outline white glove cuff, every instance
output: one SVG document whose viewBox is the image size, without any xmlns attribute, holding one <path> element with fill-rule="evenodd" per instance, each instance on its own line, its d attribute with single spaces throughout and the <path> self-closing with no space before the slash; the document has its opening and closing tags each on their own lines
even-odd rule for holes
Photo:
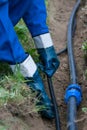
<svg viewBox="0 0 87 130">
<path fill-rule="evenodd" d="M 47 34 L 38 35 L 40 36 L 33 37 L 36 48 L 47 48 L 53 46 L 53 43 L 50 33 L 45 33 Z"/>
<path fill-rule="evenodd" d="M 37 67 L 31 56 L 29 55 L 25 61 L 19 64 L 15 65 L 10 65 L 11 68 L 14 73 L 17 73 L 17 71 L 21 71 L 19 72 L 25 77 L 33 77 L 33 76 L 37 69 Z"/>
</svg>

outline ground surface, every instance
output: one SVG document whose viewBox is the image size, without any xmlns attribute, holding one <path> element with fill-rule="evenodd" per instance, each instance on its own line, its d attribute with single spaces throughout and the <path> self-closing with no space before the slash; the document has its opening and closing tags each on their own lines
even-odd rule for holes
<svg viewBox="0 0 87 130">
<path fill-rule="evenodd" d="M 84 9 L 84 4 L 83 2 L 78 13 L 77 20 L 77 27 L 74 40 L 74 47 L 75 59 L 77 70 L 78 84 L 81 85 L 83 93 L 83 101 L 79 109 L 78 110 L 78 115 L 77 119 L 81 119 L 77 121 L 78 126 L 79 130 L 86 130 L 87 128 L 86 120 L 85 118 L 85 123 L 82 117 L 84 117 L 84 115 L 82 112 L 82 108 L 87 106 L 87 86 L 87 82 L 84 76 L 85 69 L 85 65 L 83 57 L 82 46 L 83 41 L 86 40 L 87 40 L 87 7 L 86 5 Z M 68 20 L 72 9 L 76 1 L 74 0 L 69 1 L 61 0 L 53 0 L 49 2 L 50 4 L 49 8 L 50 20 L 50 28 L 52 33 L 53 39 L 55 46 L 57 52 L 62 49 L 66 46 L 66 42 L 67 28 Z M 64 105 L 64 96 L 66 87 L 70 84 L 69 76 L 68 59 L 67 54 L 61 54 L 63 55 L 59 56 L 60 62 L 61 63 L 59 68 L 54 77 L 54 82 L 55 92 L 57 99 L 57 103 L 58 101 L 60 115 L 61 123 L 62 130 L 66 130 L 67 128 L 66 122 L 67 122 L 66 118 L 67 108 L 66 110 L 66 105 Z"/>
<path fill-rule="evenodd" d="M 85 107 L 87 107 L 87 80 L 84 75 L 85 70 L 86 66 L 84 61 L 82 49 L 82 44 L 84 40 L 87 40 L 87 6 L 82 3 L 82 4 L 78 13 L 77 20 L 77 27 L 74 40 L 74 49 L 76 61 L 77 70 L 78 82 L 80 86 L 81 84 L 83 95 L 83 100 L 81 105 L 78 109 L 77 122 L 78 126 L 78 130 L 87 130 L 87 123 L 86 114 L 82 112 L 82 108 Z M 49 4 L 48 9 L 49 19 L 49 23 L 50 29 L 53 39 L 55 47 L 57 52 L 62 49 L 66 47 L 66 40 L 68 20 L 72 9 L 76 1 L 74 0 L 66 0 L 68 1 L 62 0 L 48 0 Z M 10 114 L 9 110 L 11 111 L 10 107 L 8 107 L 8 109 L 1 110 L 0 113 L 0 124 L 2 123 L 0 130 L 44 130 L 55 130 L 55 122 L 54 120 L 50 121 L 51 120 L 42 119 L 40 116 L 32 114 L 27 114 L 24 116 L 23 117 L 22 113 L 18 115 L 19 114 L 12 114 L 12 111 Z M 59 55 L 60 62 L 60 66 L 58 70 L 54 76 L 53 81 L 55 93 L 57 101 L 59 107 L 59 111 L 61 122 L 61 130 L 67 130 L 67 107 L 64 102 L 64 96 L 66 87 L 70 84 L 69 75 L 68 58 L 67 53 L 65 53 L 60 56 Z M 6 124 L 6 128 L 3 127 L 3 121 L 5 126 Z M 21 105 L 20 108 L 21 110 Z M 26 113 L 26 108 L 25 111 Z"/>
</svg>

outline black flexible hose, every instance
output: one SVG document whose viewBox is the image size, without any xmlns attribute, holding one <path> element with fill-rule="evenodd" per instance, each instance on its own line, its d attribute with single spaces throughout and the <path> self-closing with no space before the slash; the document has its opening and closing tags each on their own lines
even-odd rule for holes
<svg viewBox="0 0 87 130">
<path fill-rule="evenodd" d="M 48 77 L 47 76 L 48 84 L 49 88 L 51 97 L 54 107 L 55 114 L 55 118 L 56 130 L 61 130 L 60 121 L 59 112 L 58 111 L 58 107 L 55 96 L 53 86 L 52 79 Z"/>
<path fill-rule="evenodd" d="M 67 51 L 67 47 L 61 50 L 57 53 L 57 56 L 62 54 L 63 53 Z"/>
</svg>

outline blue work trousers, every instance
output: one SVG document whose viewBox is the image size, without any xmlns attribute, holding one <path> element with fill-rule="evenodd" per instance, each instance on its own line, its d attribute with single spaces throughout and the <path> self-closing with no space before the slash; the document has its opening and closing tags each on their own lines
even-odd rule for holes
<svg viewBox="0 0 87 130">
<path fill-rule="evenodd" d="M 2 61 L 6 62 L 10 64 L 14 64 L 23 62 L 26 59 L 27 55 L 24 49 L 19 41 L 14 29 L 14 27 L 18 22 L 22 17 L 27 26 L 32 36 L 32 37 L 40 35 L 46 33 L 48 33 L 49 30 L 47 25 L 46 22 L 46 16 L 47 18 L 45 2 L 44 0 L 0 0 L 0 61 Z"/>
</svg>

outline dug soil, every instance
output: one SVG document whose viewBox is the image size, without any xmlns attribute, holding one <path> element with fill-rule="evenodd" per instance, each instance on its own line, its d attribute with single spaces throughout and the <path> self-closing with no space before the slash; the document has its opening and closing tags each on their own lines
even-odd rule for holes
<svg viewBox="0 0 87 130">
<path fill-rule="evenodd" d="M 87 4 L 85 1 L 83 4 L 82 2 L 77 15 L 77 26 L 73 43 L 73 47 L 74 51 L 75 59 L 76 64 L 77 72 L 78 83 L 82 88 L 83 99 L 81 104 L 77 111 L 77 119 L 76 121 L 78 126 L 78 130 L 87 130 L 87 115 L 82 110 L 82 108 L 86 108 L 87 106 L 87 80 L 85 76 L 85 72 L 86 66 L 82 49 L 82 44 L 86 39 L 87 41 Z M 76 1 L 77 0 L 48 0 L 48 10 L 49 20 L 48 18 L 49 24 L 49 28 L 52 35 L 53 40 L 56 51 L 57 52 L 58 52 L 66 47 L 67 39 L 67 28 L 68 22 L 70 15 L 71 11 L 73 8 Z M 55 125 L 55 120 L 49 120 L 41 118 L 39 115 L 31 114 L 27 114 L 24 116 L 19 116 L 18 113 L 15 113 L 15 115 L 9 112 L 10 107 L 7 109 L 1 110 L 0 113 L 0 123 L 2 123 L 2 128 L 1 126 L 0 130 L 56 130 Z M 67 130 L 67 106 L 64 102 L 64 97 L 66 88 L 70 83 L 70 74 L 69 69 L 67 51 L 59 56 L 60 63 L 60 67 L 59 68 L 55 74 L 53 78 L 53 84 L 56 97 L 58 105 L 59 112 L 60 116 L 61 124 L 61 130 Z M 4 123 L 8 127 L 4 129 L 3 124 Z"/>
</svg>

